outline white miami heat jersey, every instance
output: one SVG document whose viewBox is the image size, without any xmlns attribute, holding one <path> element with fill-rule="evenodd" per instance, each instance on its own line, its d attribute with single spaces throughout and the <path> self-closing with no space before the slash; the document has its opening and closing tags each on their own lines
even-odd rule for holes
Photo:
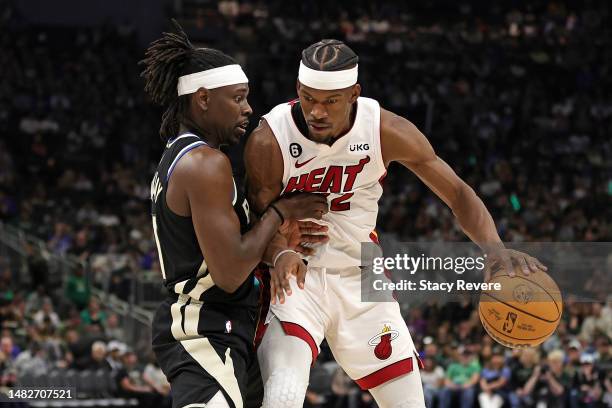
<svg viewBox="0 0 612 408">
<path fill-rule="evenodd" d="M 378 201 L 383 191 L 380 182 L 386 171 L 382 157 L 380 141 L 380 106 L 376 100 L 360 97 L 357 101 L 357 110 L 353 126 L 348 133 L 337 139 L 331 146 L 312 141 L 300 132 L 291 114 L 292 102 L 277 106 L 264 117 L 274 134 L 281 149 L 284 163 L 282 194 L 301 191 L 327 194 L 329 211 L 321 220 L 312 220 L 329 227 L 328 233 L 330 240 L 325 244 L 317 247 L 315 254 L 307 258 L 311 267 L 342 268 L 361 265 L 361 243 L 375 240 L 375 231 L 378 209 Z"/>
</svg>

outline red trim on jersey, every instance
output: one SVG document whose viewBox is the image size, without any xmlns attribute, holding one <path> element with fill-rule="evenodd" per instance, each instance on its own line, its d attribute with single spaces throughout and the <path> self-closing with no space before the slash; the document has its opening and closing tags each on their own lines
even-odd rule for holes
<svg viewBox="0 0 612 408">
<path fill-rule="evenodd" d="M 417 363 L 420 370 L 424 369 L 424 364 L 420 358 L 417 352 L 415 351 L 414 350 L 414 354 L 417 360 Z"/>
<path fill-rule="evenodd" d="M 387 175 L 387 171 L 385 171 L 383 175 L 379 178 L 378 182 L 384 187 L 384 184 L 383 183 Z"/>
<path fill-rule="evenodd" d="M 370 239 L 376 244 L 380 246 L 380 243 L 376 231 L 372 231 L 369 235 Z M 384 271 L 384 275 L 391 281 L 392 281 L 392 277 L 390 272 L 385 268 Z M 398 301 L 398 296 L 395 290 L 393 291 L 392 292 L 392 296 L 395 301 Z"/>
<path fill-rule="evenodd" d="M 300 325 L 295 323 L 280 321 L 281 325 L 286 335 L 294 336 L 299 338 L 303 340 L 310 346 L 312 354 L 312 358 L 311 367 L 313 366 L 318 356 L 318 348 L 314 339 L 308 331 Z"/>
<path fill-rule="evenodd" d="M 289 105 L 292 106 L 296 104 L 298 101 L 299 103 L 299 98 L 295 98 L 297 99 L 294 99 L 288 102 Z"/>
<path fill-rule="evenodd" d="M 413 371 L 413 360 L 410 356 L 409 358 L 396 362 L 359 379 L 355 380 L 362 390 L 367 390 L 378 386 L 386 382 Z"/>
<path fill-rule="evenodd" d="M 378 245 L 380 245 L 377 233 L 375 231 L 371 231 L 373 232 L 370 232 L 369 236 L 372 241 L 373 242 Z"/>
</svg>

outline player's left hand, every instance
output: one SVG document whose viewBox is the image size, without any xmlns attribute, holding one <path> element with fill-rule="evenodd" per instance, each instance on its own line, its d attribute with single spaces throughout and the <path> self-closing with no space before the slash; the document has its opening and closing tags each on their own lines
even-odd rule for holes
<svg viewBox="0 0 612 408">
<path fill-rule="evenodd" d="M 327 226 L 318 224 L 310 221 L 286 221 L 279 230 L 282 235 L 284 235 L 287 240 L 289 248 L 305 255 L 313 255 L 316 249 L 306 245 L 321 244 L 327 242 L 329 238 L 326 233 L 329 230 Z"/>
<path fill-rule="evenodd" d="M 537 259 L 525 253 L 512 249 L 500 248 L 487 252 L 487 259 L 484 271 L 485 275 L 485 281 L 489 281 L 491 277 L 492 273 L 497 273 L 501 270 L 506 271 L 510 277 L 514 277 L 516 275 L 515 266 L 519 267 L 524 275 L 537 272 L 538 270 L 547 271 L 548 268 Z"/>
<path fill-rule="evenodd" d="M 298 254 L 292 252 L 288 252 L 281 255 L 276 262 L 275 267 L 270 269 L 270 289 L 271 303 L 275 305 L 277 297 L 280 304 L 283 304 L 285 300 L 285 296 L 291 296 L 290 276 L 295 275 L 299 289 L 304 289 L 305 278 L 307 269 L 306 266 Z"/>
</svg>

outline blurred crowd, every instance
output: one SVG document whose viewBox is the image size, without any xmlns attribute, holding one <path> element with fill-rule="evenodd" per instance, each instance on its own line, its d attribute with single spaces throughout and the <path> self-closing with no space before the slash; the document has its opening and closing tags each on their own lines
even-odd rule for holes
<svg viewBox="0 0 612 408">
<path fill-rule="evenodd" d="M 194 41 L 223 49 L 243 63 L 250 78 L 250 101 L 257 117 L 278 103 L 292 99 L 301 49 L 322 38 L 345 39 L 360 56 L 360 80 L 364 95 L 378 99 L 382 106 L 410 119 L 426 133 L 437 152 L 484 199 L 506 241 L 612 241 L 612 98 L 610 5 L 602 1 L 461 2 L 435 1 L 422 5 L 361 0 L 328 2 L 221 1 L 183 1 L 183 24 Z M 163 147 L 157 135 L 161 112 L 145 98 L 137 64 L 146 48 L 129 25 L 90 27 L 31 27 L 10 1 L 0 0 L 0 73 L 0 219 L 46 241 L 47 251 L 72 256 L 88 266 L 93 280 L 125 300 L 130 296 L 130 278 L 144 270 L 159 271 L 149 217 L 149 182 Z M 429 406 L 513 406 L 596 406 L 612 402 L 610 376 L 611 303 L 568 302 L 559 331 L 541 349 L 512 352 L 497 349 L 484 333 L 471 304 L 436 305 L 406 311 L 406 318 L 426 366 L 422 374 Z M 166 385 L 151 385 L 130 349 L 122 345 L 120 318 L 103 310 L 88 288 L 91 283 L 77 267 L 60 289 L 47 286 L 49 272 L 40 250 L 26 247 L 30 288 L 14 285 L 22 271 L 3 263 L 0 278 L 2 350 L 0 357 L 2 384 L 12 384 L 21 374 L 53 368 L 91 370 L 115 364 L 141 368 L 128 388 L 155 398 L 167 396 Z M 403 241 L 465 240 L 450 211 L 406 170 L 393 164 L 385 181 L 378 226 L 382 231 Z M 369 394 L 361 393 L 325 352 L 315 369 L 307 400 L 311 406 L 373 406 Z M 238 174 L 242 171 L 239 149 L 230 151 Z"/>
<path fill-rule="evenodd" d="M 555 334 L 538 348 L 508 349 L 496 343 L 485 333 L 474 305 L 467 300 L 459 304 L 447 304 L 441 307 L 434 302 L 422 309 L 413 308 L 406 313 L 406 320 L 424 366 L 421 373 L 427 407 L 447 408 L 452 407 L 471 408 L 477 403 L 481 408 L 522 407 L 612 407 L 612 295 L 606 304 L 576 302 L 571 298 L 566 300 L 563 318 Z M 363 408 L 376 406 L 368 393 L 360 390 L 333 360 L 329 350 L 324 344 L 321 357 L 311 373 L 311 381 L 307 399 L 308 407 L 338 407 Z"/>
<path fill-rule="evenodd" d="M 147 356 L 148 360 L 144 366 L 138 364 L 138 355 L 126 343 L 127 337 L 120 317 L 115 313 L 108 313 L 97 297 L 91 294 L 89 284 L 79 269 L 70 276 L 62 294 L 41 285 L 27 287 L 16 285 L 11 278 L 11 272 L 6 259 L 0 258 L 0 390 L 14 386 L 49 386 L 74 385 L 75 378 L 89 378 L 92 383 L 78 390 L 78 397 L 89 398 L 121 397 L 127 399 L 134 398 L 144 406 L 170 407 L 169 386 L 153 355 Z M 93 384 L 94 374 L 98 384 Z"/>
</svg>

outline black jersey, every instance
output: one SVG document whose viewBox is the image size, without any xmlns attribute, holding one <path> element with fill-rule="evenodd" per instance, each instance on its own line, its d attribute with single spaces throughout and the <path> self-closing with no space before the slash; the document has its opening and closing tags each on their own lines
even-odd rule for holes
<svg viewBox="0 0 612 408">
<path fill-rule="evenodd" d="M 166 204 L 166 193 L 169 181 L 176 164 L 186 153 L 195 148 L 207 145 L 198 135 L 186 133 L 168 141 L 151 184 L 152 217 L 153 227 L 164 283 L 171 293 L 183 294 L 206 303 L 228 303 L 234 306 L 256 306 L 259 294 L 254 288 L 254 278 L 250 277 L 234 292 L 229 294 L 214 285 L 208 267 L 200 249 L 191 217 L 177 215 Z M 243 189 L 234 181 L 234 195 L 232 204 L 240 221 L 241 233 L 245 233 L 249 226 L 249 208 Z M 233 271 L 224 271 L 225 274 Z"/>
</svg>

